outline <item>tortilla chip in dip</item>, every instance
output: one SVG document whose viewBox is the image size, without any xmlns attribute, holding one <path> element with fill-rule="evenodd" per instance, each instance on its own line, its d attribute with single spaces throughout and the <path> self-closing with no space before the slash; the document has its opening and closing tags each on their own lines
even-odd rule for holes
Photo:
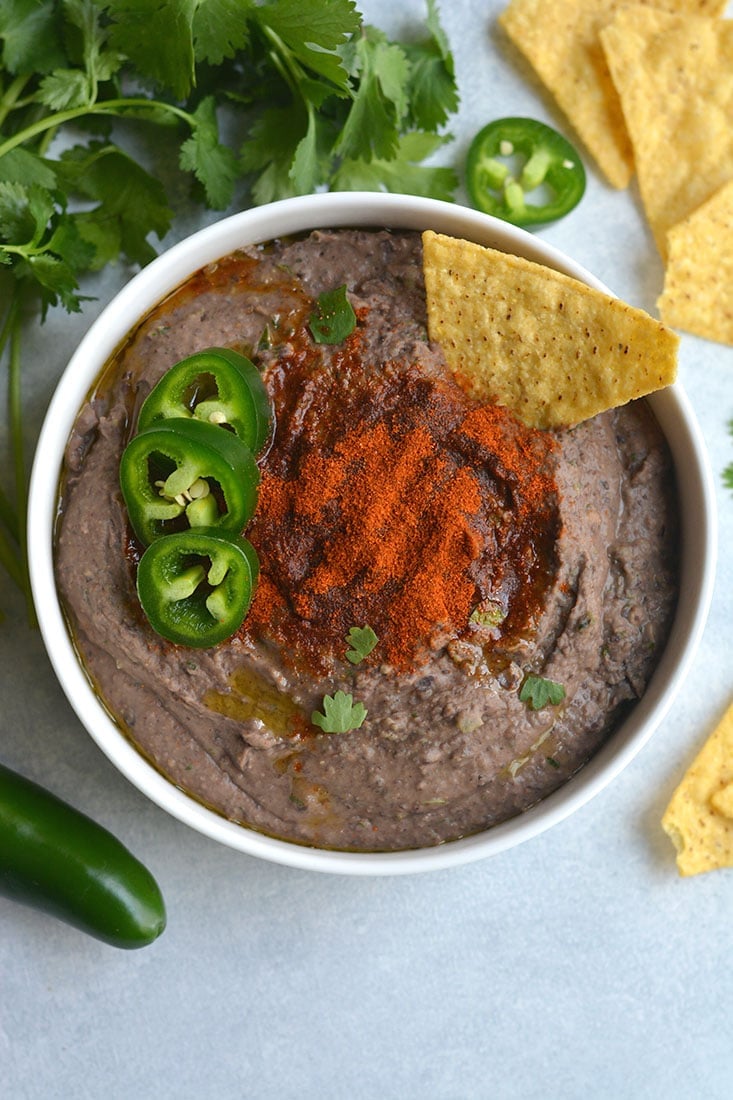
<svg viewBox="0 0 733 1100">
<path fill-rule="evenodd" d="M 662 826 L 673 842 L 677 851 L 677 867 L 681 875 L 689 876 L 724 867 L 733 866 L 733 705 L 731 705 L 690 766 L 673 795 L 662 819 Z"/>
<path fill-rule="evenodd" d="M 622 0 L 513 0 L 499 17 L 499 22 L 513 43 L 526 58 L 565 114 L 610 184 L 618 188 L 627 187 L 633 172 L 633 153 L 618 96 L 600 43 L 599 34 L 622 5 Z M 660 7 L 672 11 L 719 15 L 725 8 L 726 0 L 666 0 Z"/>
<path fill-rule="evenodd" d="M 657 303 L 662 321 L 671 326 L 722 343 L 733 345 L 733 179 L 694 212 L 671 228 L 667 234 L 668 256 L 663 293 Z"/>
<path fill-rule="evenodd" d="M 508 406 L 527 426 L 543 428 L 567 427 L 670 384 L 676 376 L 678 336 L 646 313 L 545 266 L 465 241 L 427 231 L 423 235 L 423 262 L 427 297 L 428 337 L 440 345 L 447 362 L 460 384 L 478 399 Z"/>
<path fill-rule="evenodd" d="M 613 80 L 619 94 L 632 145 L 642 201 L 661 255 L 666 256 L 668 230 L 691 214 L 733 176 L 733 21 L 672 13 L 638 5 L 620 9 L 600 36 Z"/>
</svg>

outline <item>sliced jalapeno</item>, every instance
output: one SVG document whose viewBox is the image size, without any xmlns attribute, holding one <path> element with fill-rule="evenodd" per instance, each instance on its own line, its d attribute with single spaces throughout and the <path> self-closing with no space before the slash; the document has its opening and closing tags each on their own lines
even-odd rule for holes
<svg viewBox="0 0 733 1100">
<path fill-rule="evenodd" d="M 475 136 L 469 148 L 466 165 L 466 184 L 472 204 L 478 209 L 519 226 L 539 225 L 553 221 L 565 215 L 577 205 L 585 192 L 586 176 L 583 164 L 577 151 L 569 141 L 552 128 L 538 121 L 524 118 L 503 118 L 490 123 Z"/>
<path fill-rule="evenodd" d="M 131 439 L 123 453 L 120 465 L 120 484 L 133 531 L 145 545 L 168 533 L 201 526 L 214 527 L 240 532 L 254 513 L 260 474 L 251 451 L 238 437 L 208 422 L 192 419 L 175 418 L 158 422 L 140 432 Z"/>
<path fill-rule="evenodd" d="M 204 648 L 215 645 L 229 637 L 240 627 L 249 608 L 259 573 L 259 564 L 255 550 L 246 539 L 218 529 L 204 528 L 171 534 L 155 541 L 144 552 L 138 566 L 137 587 L 140 603 L 153 629 L 169 641 L 189 647 Z"/>
<path fill-rule="evenodd" d="M 175 418 L 192 418 L 229 428 L 257 455 L 269 438 L 272 423 L 271 404 L 263 381 L 257 368 L 250 360 L 231 349 L 213 347 L 201 351 L 173 365 L 154 387 L 142 405 L 138 420 L 138 428 L 144 429 L 159 421 Z"/>
</svg>

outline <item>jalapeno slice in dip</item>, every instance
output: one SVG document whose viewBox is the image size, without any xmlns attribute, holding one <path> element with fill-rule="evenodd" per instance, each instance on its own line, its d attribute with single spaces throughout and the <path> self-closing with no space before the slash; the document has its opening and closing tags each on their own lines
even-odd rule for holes
<svg viewBox="0 0 733 1100">
<path fill-rule="evenodd" d="M 579 154 L 570 142 L 552 128 L 536 120 L 513 117 L 493 121 L 476 134 L 469 148 L 466 165 L 466 184 L 472 204 L 480 210 L 522 227 L 549 223 L 569 213 L 578 203 L 585 192 L 586 174 Z M 536 191 L 536 201 L 529 199 L 529 195 Z"/>
<path fill-rule="evenodd" d="M 162 536 L 176 531 L 199 527 L 212 527 L 238 532 L 242 530 L 255 510 L 260 473 L 251 451 L 238 437 L 210 423 L 194 419 L 174 418 L 156 423 L 135 435 L 126 446 L 120 464 L 120 485 L 133 530 L 142 543 L 149 544 Z"/>
<path fill-rule="evenodd" d="M 201 351 L 174 364 L 153 388 L 140 409 L 138 428 L 143 429 L 162 421 L 175 418 L 192 418 L 230 429 L 256 454 L 263 448 L 270 435 L 272 422 L 271 403 L 259 371 L 248 358 L 230 349 L 213 347 Z"/>
<path fill-rule="evenodd" d="M 246 539 L 213 527 L 175 533 L 156 540 L 144 552 L 138 565 L 137 590 L 141 605 L 153 629 L 169 641 L 189 647 L 206 648 L 216 645 L 234 634 L 241 625 L 250 605 L 259 573 L 259 563 L 255 550 Z"/>
</svg>

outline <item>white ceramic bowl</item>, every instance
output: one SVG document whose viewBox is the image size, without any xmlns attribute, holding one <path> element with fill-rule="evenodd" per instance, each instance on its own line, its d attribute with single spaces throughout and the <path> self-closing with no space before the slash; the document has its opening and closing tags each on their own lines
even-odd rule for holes
<svg viewBox="0 0 733 1100">
<path fill-rule="evenodd" d="M 243 212 L 205 228 L 167 251 L 132 279 L 99 316 L 75 352 L 52 398 L 39 440 L 30 488 L 29 535 L 31 580 L 43 638 L 60 683 L 84 726 L 107 756 L 128 779 L 162 808 L 207 836 L 246 853 L 298 868 L 356 874 L 385 874 L 414 872 L 461 864 L 505 850 L 541 832 L 570 815 L 614 779 L 644 745 L 667 713 L 686 674 L 704 626 L 712 589 L 716 539 L 712 482 L 700 433 L 686 397 L 679 384 L 653 396 L 650 402 L 671 446 L 678 476 L 682 521 L 682 563 L 681 596 L 670 640 L 643 698 L 602 749 L 574 778 L 531 810 L 484 833 L 435 847 L 398 853 L 347 853 L 314 849 L 264 836 L 228 821 L 184 794 L 150 765 L 118 729 L 92 689 L 73 648 L 60 607 L 54 580 L 53 535 L 59 478 L 64 448 L 76 414 L 106 360 L 127 334 L 155 304 L 196 270 L 241 246 L 313 228 L 352 225 L 435 230 L 515 253 L 555 268 L 600 289 L 607 290 L 594 276 L 536 237 L 467 208 L 426 199 L 385 194 L 335 193 L 292 199 Z"/>
</svg>

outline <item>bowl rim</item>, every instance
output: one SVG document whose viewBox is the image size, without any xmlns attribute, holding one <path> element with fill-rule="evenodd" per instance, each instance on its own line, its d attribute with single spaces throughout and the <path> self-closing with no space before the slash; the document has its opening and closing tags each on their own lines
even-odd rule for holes
<svg viewBox="0 0 733 1100">
<path fill-rule="evenodd" d="M 668 644 L 642 699 L 595 756 L 559 789 L 523 813 L 484 832 L 432 847 L 396 852 L 355 852 L 314 848 L 272 837 L 227 820 L 186 794 L 160 773 L 130 742 L 98 698 L 77 656 L 55 588 L 53 543 L 58 487 L 65 445 L 73 423 L 104 363 L 144 314 L 198 268 L 219 259 L 236 248 L 304 230 L 354 225 L 412 229 L 430 228 L 523 256 L 554 268 L 614 297 L 613 292 L 582 266 L 545 241 L 507 223 L 462 206 L 432 199 L 375 192 L 338 192 L 297 197 L 242 211 L 211 223 L 170 247 L 128 281 L 93 321 L 64 370 L 52 396 L 38 438 L 29 487 L 28 536 L 30 580 L 43 642 L 63 691 L 88 734 L 123 775 L 157 805 L 198 832 L 241 852 L 298 869 L 362 875 L 392 875 L 456 866 L 493 855 L 534 837 L 570 816 L 611 783 L 645 745 L 669 711 L 691 665 L 707 619 L 715 576 L 717 520 L 712 474 L 698 422 L 680 381 L 647 398 L 673 448 L 681 502 L 682 548 L 680 598 Z"/>
</svg>

